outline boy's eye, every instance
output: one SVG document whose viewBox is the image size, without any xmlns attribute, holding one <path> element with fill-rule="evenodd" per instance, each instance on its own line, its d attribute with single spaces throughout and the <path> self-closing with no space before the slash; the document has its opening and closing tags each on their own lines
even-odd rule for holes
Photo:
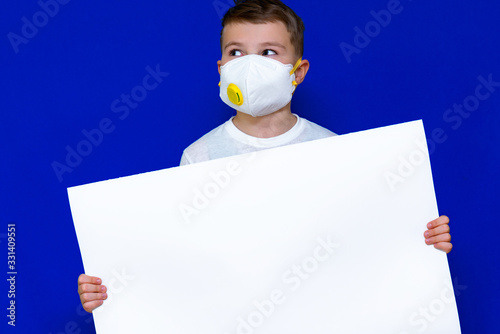
<svg viewBox="0 0 500 334">
<path fill-rule="evenodd" d="M 230 53 L 231 56 L 241 56 L 242 54 L 242 52 L 238 50 L 234 49 L 236 50 L 231 50 Z"/>
<path fill-rule="evenodd" d="M 270 55 L 274 55 L 278 54 L 274 51 L 269 49 L 267 49 L 263 51 L 263 55 L 265 56 Z"/>
</svg>

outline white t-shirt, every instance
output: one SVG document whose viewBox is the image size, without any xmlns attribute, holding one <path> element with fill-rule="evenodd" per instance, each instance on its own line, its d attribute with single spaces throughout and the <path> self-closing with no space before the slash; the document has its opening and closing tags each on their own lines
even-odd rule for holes
<svg viewBox="0 0 500 334">
<path fill-rule="evenodd" d="M 278 136 L 269 138 L 257 138 L 244 133 L 235 126 L 232 121 L 233 117 L 224 123 L 203 136 L 184 150 L 181 160 L 180 165 L 184 165 L 241 154 L 248 153 L 265 149 L 294 144 L 333 136 L 337 135 L 336 134 L 314 123 L 302 118 L 294 114 L 297 118 L 296 124 L 287 132 Z"/>
</svg>

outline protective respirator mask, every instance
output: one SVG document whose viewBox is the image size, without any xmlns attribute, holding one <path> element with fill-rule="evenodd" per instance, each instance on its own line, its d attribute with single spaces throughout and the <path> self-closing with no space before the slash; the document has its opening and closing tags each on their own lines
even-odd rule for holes
<svg viewBox="0 0 500 334">
<path fill-rule="evenodd" d="M 246 55 L 230 61 L 221 67 L 220 98 L 228 105 L 237 110 L 255 117 L 268 115 L 286 106 L 290 101 L 297 85 L 294 72 L 300 64 L 302 59 L 299 59 L 295 66 L 290 64 L 286 65 L 276 60 L 266 57 L 258 55 Z"/>
</svg>

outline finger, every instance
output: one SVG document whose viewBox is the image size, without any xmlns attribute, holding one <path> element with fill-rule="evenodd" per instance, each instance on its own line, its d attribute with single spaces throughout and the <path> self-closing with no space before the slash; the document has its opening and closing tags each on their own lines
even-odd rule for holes
<svg viewBox="0 0 500 334">
<path fill-rule="evenodd" d="M 82 284 L 78 286 L 78 292 L 80 295 L 84 293 L 97 293 L 95 292 L 105 293 L 107 290 L 106 286 L 102 285 L 86 284 Z"/>
<path fill-rule="evenodd" d="M 96 301 L 89 302 L 82 304 L 82 305 L 85 311 L 89 312 L 90 313 L 95 309 L 103 304 L 103 302 L 102 300 L 98 300 Z"/>
<path fill-rule="evenodd" d="M 434 245 L 435 248 L 444 251 L 445 253 L 449 253 L 452 249 L 453 245 L 449 242 L 439 242 Z"/>
<path fill-rule="evenodd" d="M 102 300 L 106 300 L 107 298 L 107 294 L 105 293 L 85 293 L 80 295 L 80 299 L 82 303 L 82 304 L 94 301 Z"/>
<path fill-rule="evenodd" d="M 433 237 L 427 238 L 425 240 L 426 244 L 430 245 L 435 244 L 442 242 L 450 242 L 451 240 L 451 235 L 448 233 L 444 233 L 446 234 L 441 234 Z"/>
<path fill-rule="evenodd" d="M 84 283 L 99 285 L 103 282 L 102 281 L 99 277 L 90 276 L 85 274 L 81 274 L 78 279 L 78 284 L 86 284 Z"/>
<path fill-rule="evenodd" d="M 435 219 L 427 224 L 427 228 L 430 229 L 434 228 L 441 225 L 449 224 L 449 219 L 447 216 L 443 215 Z"/>
<path fill-rule="evenodd" d="M 450 232 L 450 229 L 448 225 L 446 224 L 444 225 L 440 225 L 432 229 L 428 230 L 424 232 L 424 236 L 427 238 L 439 235 L 441 234 L 445 234 Z"/>
</svg>

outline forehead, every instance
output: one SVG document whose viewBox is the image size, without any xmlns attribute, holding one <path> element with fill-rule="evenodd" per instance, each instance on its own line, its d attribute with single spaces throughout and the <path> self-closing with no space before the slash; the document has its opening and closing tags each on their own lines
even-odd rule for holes
<svg viewBox="0 0 500 334">
<path fill-rule="evenodd" d="M 226 44 L 236 42 L 242 44 L 256 44 L 272 42 L 276 42 L 282 44 L 288 48 L 292 46 L 291 43 L 290 33 L 288 32 L 284 23 L 280 21 L 275 22 L 271 22 L 259 24 L 244 22 L 231 23 L 225 26 L 222 35 L 222 45 L 224 49 Z"/>
</svg>

